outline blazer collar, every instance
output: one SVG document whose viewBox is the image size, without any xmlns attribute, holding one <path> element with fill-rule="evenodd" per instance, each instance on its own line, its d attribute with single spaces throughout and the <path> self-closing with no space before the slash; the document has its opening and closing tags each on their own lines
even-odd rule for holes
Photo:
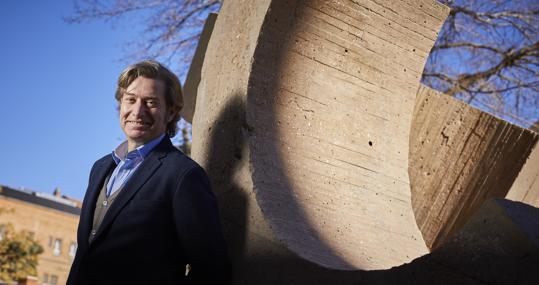
<svg viewBox="0 0 539 285">
<path fill-rule="evenodd" d="M 133 175 L 125 185 L 109 208 L 97 232 L 92 244 L 95 244 L 119 214 L 133 197 L 152 176 L 161 165 L 161 161 L 174 147 L 168 137 L 165 137 L 145 159 Z M 92 200 L 93 204 L 90 204 L 92 211 L 92 219 L 93 217 L 93 209 L 95 208 L 95 204 L 99 195 L 99 191 L 104 181 L 107 171 L 102 171 L 106 173 L 99 180 L 99 185 L 95 188 L 96 190 Z M 87 228 L 92 228 L 91 218 Z M 88 239 L 88 234 L 85 238 Z"/>
</svg>

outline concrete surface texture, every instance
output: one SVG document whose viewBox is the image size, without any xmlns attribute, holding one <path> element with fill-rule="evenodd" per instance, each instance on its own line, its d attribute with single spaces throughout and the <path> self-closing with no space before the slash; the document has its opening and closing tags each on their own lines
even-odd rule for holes
<svg viewBox="0 0 539 285">
<path fill-rule="evenodd" d="M 472 215 L 463 228 L 429 256 L 429 258 L 447 268 L 452 268 L 461 275 L 472 278 L 479 284 L 539 284 L 539 237 L 539 209 L 523 203 L 500 199 L 492 199 L 487 201 Z"/>
<path fill-rule="evenodd" d="M 506 198 L 510 200 L 519 201 L 539 208 L 539 143 L 536 143 L 534 148 L 532 152 L 529 156 L 525 164 L 512 186 Z M 539 136 L 539 134 L 536 133 L 536 136 Z"/>
<path fill-rule="evenodd" d="M 526 203 L 535 207 L 539 207 L 539 143 L 537 143 L 516 180 L 506 197 L 507 199 Z M 539 135 L 539 120 L 534 125 L 530 126 L 530 129 Z"/>
<path fill-rule="evenodd" d="M 355 284 L 460 284 L 539 284 L 539 242 L 539 209 L 523 203 L 500 199 L 486 201 L 470 218 L 465 225 L 430 254 L 421 257 L 408 264 L 393 268 L 389 270 L 364 272 L 361 280 Z"/>
<path fill-rule="evenodd" d="M 429 248 L 436 248 L 465 224 L 473 213 L 489 198 L 503 198 L 513 188 L 511 197 L 515 200 L 537 203 L 539 198 L 539 151 L 530 154 L 537 143 L 539 136 L 530 130 L 524 129 L 497 118 L 425 86 L 421 86 L 418 90 L 410 139 L 410 157 L 409 170 L 412 192 L 412 199 L 416 219 L 425 240 Z M 521 171 L 526 162 L 526 167 Z"/>
<path fill-rule="evenodd" d="M 385 269 L 408 262 L 428 252 L 414 217 L 407 170 L 411 118 L 420 77 L 427 55 L 448 12 L 447 8 L 433 1 L 281 1 L 225 0 L 216 22 L 204 59 L 193 121 L 193 157 L 207 169 L 219 198 L 226 231 L 230 241 L 235 261 L 251 267 L 254 261 L 270 264 L 269 257 L 279 257 L 280 262 L 289 257 L 297 265 L 301 259 L 315 267 L 338 269 Z"/>
<path fill-rule="evenodd" d="M 183 119 L 192 124 L 194 114 L 198 87 L 200 82 L 201 72 L 208 43 L 212 33 L 217 17 L 217 13 L 210 13 L 207 18 L 199 39 L 196 50 L 189 68 L 188 74 L 187 74 L 183 88 L 182 87 L 183 92 L 184 106 L 181 111 L 181 115 Z"/>
</svg>

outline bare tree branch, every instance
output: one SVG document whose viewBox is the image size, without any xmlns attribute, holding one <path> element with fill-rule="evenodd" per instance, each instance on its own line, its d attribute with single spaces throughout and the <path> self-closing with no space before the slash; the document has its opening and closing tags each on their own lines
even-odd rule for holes
<svg viewBox="0 0 539 285">
<path fill-rule="evenodd" d="M 129 62 L 146 58 L 155 58 L 173 67 L 180 75 L 184 75 L 192 58 L 203 24 L 209 13 L 218 11 L 223 0 L 158 0 L 146 1 L 124 0 L 74 0 L 74 12 L 71 17 L 63 18 L 66 22 L 76 24 L 96 20 L 110 21 L 114 24 L 124 19 L 137 19 L 136 24 L 141 26 L 141 36 L 126 45 L 126 56 L 122 59 Z"/>
<path fill-rule="evenodd" d="M 450 14 L 429 57 L 422 79 L 424 83 L 434 88 L 461 99 L 520 125 L 527 126 L 539 119 L 539 88 L 537 80 L 539 73 L 539 1 L 518 0 L 440 0 L 451 8 Z M 151 0 L 147 1 L 125 0 L 74 0 L 74 15 L 65 19 L 69 23 L 79 23 L 95 20 L 106 20 L 114 24 L 123 19 L 136 19 L 135 23 L 141 27 L 141 36 L 126 46 L 128 50 L 124 59 L 130 61 L 146 58 L 155 58 L 172 66 L 181 75 L 185 74 L 195 49 L 204 22 L 209 12 L 217 12 L 223 0 Z"/>
<path fill-rule="evenodd" d="M 451 7 L 451 12 L 429 57 L 423 76 L 423 82 L 427 85 L 468 102 L 506 119 L 527 127 L 539 119 L 539 84 L 537 79 L 539 72 L 539 2 L 522 0 L 447 0 L 442 2 Z"/>
</svg>

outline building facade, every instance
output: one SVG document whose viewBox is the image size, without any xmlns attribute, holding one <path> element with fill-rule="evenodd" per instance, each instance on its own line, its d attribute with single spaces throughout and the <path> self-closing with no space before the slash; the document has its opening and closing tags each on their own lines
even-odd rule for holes
<svg viewBox="0 0 539 285">
<path fill-rule="evenodd" d="M 24 230 L 30 232 L 41 245 L 45 251 L 39 256 L 39 262 L 37 270 L 37 284 L 47 284 L 54 285 L 65 284 L 77 248 L 76 235 L 80 212 L 80 202 L 60 195 L 59 190 L 55 190 L 55 194 L 40 193 L 0 186 L 0 207 L 9 211 L 0 215 L 0 224 L 11 223 L 17 231 Z"/>
</svg>

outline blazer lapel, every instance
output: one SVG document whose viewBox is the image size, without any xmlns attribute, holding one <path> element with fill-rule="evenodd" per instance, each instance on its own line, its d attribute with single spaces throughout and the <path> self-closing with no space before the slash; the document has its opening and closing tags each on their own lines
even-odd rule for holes
<svg viewBox="0 0 539 285">
<path fill-rule="evenodd" d="M 145 184 L 161 165 L 161 159 L 165 157 L 169 151 L 168 147 L 173 147 L 168 137 L 165 137 L 145 159 L 123 188 L 116 198 L 107 212 L 97 232 L 92 245 L 95 244 L 102 234 L 109 226 L 132 198 L 142 187 Z"/>
<path fill-rule="evenodd" d="M 107 176 L 111 171 L 115 164 L 111 156 L 109 159 L 103 160 L 96 164 L 93 176 L 90 179 L 88 189 L 83 202 L 84 206 L 81 212 L 80 216 L 79 235 L 78 239 L 80 243 L 79 246 L 82 249 L 86 249 L 88 246 L 88 239 L 92 226 L 94 213 L 95 209 L 95 205 L 101 189 L 105 180 Z"/>
</svg>

